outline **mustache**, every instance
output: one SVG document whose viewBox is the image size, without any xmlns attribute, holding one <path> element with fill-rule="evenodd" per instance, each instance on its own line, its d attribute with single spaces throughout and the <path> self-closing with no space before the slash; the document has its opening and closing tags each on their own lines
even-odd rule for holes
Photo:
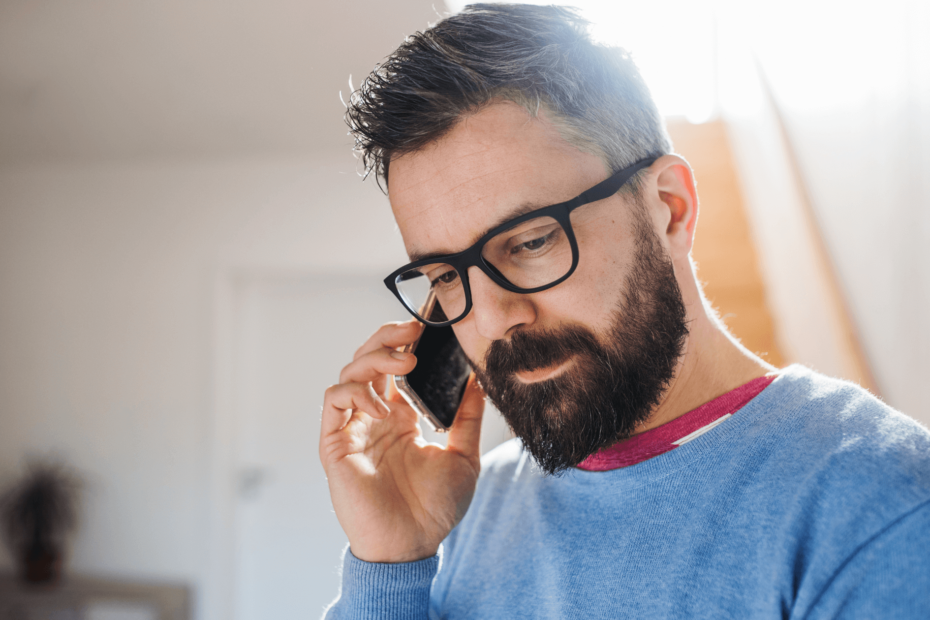
<svg viewBox="0 0 930 620">
<path fill-rule="evenodd" d="M 589 354 L 599 349 L 597 341 L 589 330 L 576 326 L 567 326 L 555 330 L 549 329 L 538 331 L 518 331 L 508 340 L 497 340 L 492 343 L 485 354 L 484 365 L 485 372 L 502 377 L 510 376 L 518 372 L 525 372 L 556 365 L 575 355 L 582 354 Z"/>
</svg>

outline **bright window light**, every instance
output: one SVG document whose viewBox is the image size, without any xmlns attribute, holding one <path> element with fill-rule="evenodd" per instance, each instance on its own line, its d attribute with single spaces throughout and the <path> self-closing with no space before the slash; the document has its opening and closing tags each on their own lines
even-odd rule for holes
<svg viewBox="0 0 930 620">
<path fill-rule="evenodd" d="M 652 93 L 660 112 L 667 117 L 682 116 L 695 123 L 705 122 L 715 116 L 717 107 L 716 92 L 715 24 L 713 6 L 700 0 L 651 2 L 619 0 L 570 0 L 565 3 L 577 7 L 586 18 L 592 22 L 592 35 L 597 42 L 622 47 L 631 53 Z M 469 2 L 461 0 L 446 0 L 449 10 L 456 13 Z"/>
</svg>

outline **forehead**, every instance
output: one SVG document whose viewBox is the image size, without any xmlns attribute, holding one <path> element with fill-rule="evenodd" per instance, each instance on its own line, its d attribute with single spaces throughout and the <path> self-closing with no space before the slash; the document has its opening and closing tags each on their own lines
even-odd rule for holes
<svg viewBox="0 0 930 620">
<path fill-rule="evenodd" d="M 409 255 L 432 253 L 453 253 L 469 247 L 493 224 L 510 214 L 534 207 L 538 208 L 570 199 L 607 177 L 607 168 L 599 157 L 581 151 L 564 140 L 543 111 L 535 118 L 517 104 L 505 102 L 493 104 L 463 119 L 445 137 L 417 151 L 391 161 L 389 188 L 391 206 Z"/>
</svg>

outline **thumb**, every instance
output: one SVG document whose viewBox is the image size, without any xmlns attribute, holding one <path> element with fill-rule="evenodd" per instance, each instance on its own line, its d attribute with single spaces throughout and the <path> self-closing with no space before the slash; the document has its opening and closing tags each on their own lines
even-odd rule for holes
<svg viewBox="0 0 930 620">
<path fill-rule="evenodd" d="M 485 404 L 485 395 L 474 373 L 468 379 L 463 398 L 448 436 L 448 448 L 471 458 L 480 458 L 480 441 L 481 425 Z"/>
</svg>

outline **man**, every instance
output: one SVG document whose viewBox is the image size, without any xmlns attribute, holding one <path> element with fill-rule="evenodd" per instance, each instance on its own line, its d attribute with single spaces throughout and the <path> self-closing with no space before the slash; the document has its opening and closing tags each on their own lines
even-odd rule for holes
<svg viewBox="0 0 930 620">
<path fill-rule="evenodd" d="M 743 348 L 725 330 L 703 298 L 689 257 L 699 205 L 688 162 L 673 154 L 658 113 L 631 60 L 620 51 L 594 46 L 576 14 L 556 7 L 476 5 L 407 40 L 353 95 L 347 115 L 367 168 L 384 181 L 413 269 L 428 277 L 478 378 L 469 383 L 445 448 L 423 443 L 414 411 L 388 389 L 388 375 L 406 375 L 418 362 L 398 349 L 418 338 L 420 321 L 385 325 L 362 346 L 324 398 L 320 451 L 337 516 L 348 536 L 340 597 L 327 612 L 330 618 L 704 617 L 727 618 L 928 617 L 930 600 L 930 433 L 853 385 L 820 376 L 800 366 L 778 371 Z M 479 431 L 485 393 L 497 405 L 517 437 L 479 460 Z M 461 252 L 471 249 L 481 257 L 464 265 Z"/>
</svg>

